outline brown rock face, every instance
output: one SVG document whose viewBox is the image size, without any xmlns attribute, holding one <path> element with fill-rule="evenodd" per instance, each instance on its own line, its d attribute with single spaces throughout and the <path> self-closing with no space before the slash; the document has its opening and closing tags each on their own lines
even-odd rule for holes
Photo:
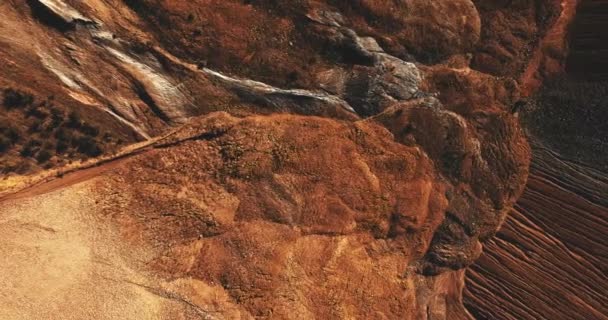
<svg viewBox="0 0 608 320">
<path fill-rule="evenodd" d="M 474 2 L 480 14 L 482 23 L 481 38 L 471 65 L 476 69 L 496 75 L 518 77 L 528 66 L 529 61 L 534 58 L 534 52 L 545 35 L 554 25 L 560 15 L 562 9 L 560 1 L 553 0 L 531 1 L 508 1 L 496 0 L 488 1 L 480 0 Z M 561 40 L 565 39 L 565 32 L 561 32 Z"/>
<path fill-rule="evenodd" d="M 378 117 L 395 134 L 397 139 L 407 144 L 419 144 L 433 160 L 446 179 L 454 184 L 454 188 L 448 191 L 449 205 L 446 211 L 446 217 L 439 233 L 435 235 L 431 249 L 427 255 L 427 260 L 432 263 L 426 266 L 425 273 L 434 274 L 441 268 L 459 269 L 472 263 L 481 252 L 481 246 L 478 242 L 478 238 L 485 239 L 494 233 L 506 215 L 505 205 L 514 201 L 522 190 L 514 185 L 524 185 L 527 173 L 527 163 L 521 159 L 529 159 L 528 146 L 515 122 L 506 121 L 498 115 L 490 113 L 477 114 L 474 121 L 468 122 L 464 117 L 449 111 L 438 111 L 439 105 L 422 103 L 405 110 L 388 111 Z M 500 157 L 503 161 L 498 167 L 485 160 L 489 157 Z"/>
<path fill-rule="evenodd" d="M 198 119 L 155 144 L 155 148 L 134 157 L 97 178 L 87 194 L 96 203 L 81 214 L 102 218 L 115 227 L 126 243 L 119 251 L 128 251 L 131 246 L 145 253 L 145 267 L 138 267 L 136 272 L 160 276 L 168 294 L 190 301 L 196 297 L 167 279 L 183 279 L 190 287 L 200 282 L 213 287 L 211 294 L 223 299 L 202 300 L 183 311 L 207 313 L 212 304 L 218 304 L 218 314 L 226 318 L 236 312 L 240 317 L 273 318 L 424 318 L 440 319 L 466 316 L 460 301 L 462 273 L 456 272 L 474 261 L 480 254 L 480 239 L 494 233 L 504 216 L 504 208 L 511 205 L 524 184 L 528 160 L 526 151 L 513 165 L 505 163 L 503 172 L 496 172 L 487 165 L 502 155 L 489 153 L 494 134 L 471 128 L 462 116 L 443 109 L 439 101 L 431 99 L 393 107 L 373 120 L 353 122 L 289 115 L 259 116 L 238 118 L 221 113 Z M 465 182 L 490 183 L 487 193 Z M 505 130 L 501 133 L 518 142 L 518 131 Z M 505 189 L 493 183 L 508 183 L 513 179 L 520 185 Z M 452 136 L 443 144 L 431 146 L 427 141 Z M 69 202 L 72 186 L 66 195 L 50 201 Z M 134 259 L 130 253 L 122 253 L 127 261 Z M 23 210 L 37 210 L 34 203 Z M 513 146 L 503 144 L 501 150 L 508 150 Z M 427 137 L 418 134 L 418 130 L 429 133 Z M 13 201 L 2 205 L 12 209 Z M 417 128 L 407 134 L 408 126 Z"/>
<path fill-rule="evenodd" d="M 353 27 L 357 32 L 374 36 L 392 54 L 402 57 L 409 54 L 424 62 L 438 62 L 453 55 L 464 54 L 472 51 L 479 39 L 480 33 L 480 20 L 474 4 L 470 0 L 458 1 L 421 1 L 417 0 L 409 1 L 381 0 L 383 1 L 358 0 L 356 1 L 327 1 L 348 14 Z"/>
<path fill-rule="evenodd" d="M 0 318 L 99 319 L 462 319 L 491 317 L 500 310 L 506 318 L 535 316 L 516 307 L 511 312 L 496 305 L 504 291 L 484 296 L 498 267 L 487 259 L 494 253 L 506 258 L 499 238 L 490 243 L 493 251 L 471 270 L 466 269 L 481 256 L 483 247 L 507 220 L 507 232 L 528 235 L 511 227 L 520 217 L 506 219 L 526 185 L 531 153 L 516 113 L 521 92 L 548 64 L 533 59 L 546 45 L 559 12 L 554 1 L 406 1 L 143 0 L 9 0 L 0 4 L 0 77 L 1 96 L 0 163 L 7 176 L 0 184 L 0 267 L 0 293 L 5 299 Z M 591 293 L 570 315 L 603 313 L 599 296 Z M 462 294 L 467 271 L 471 285 L 464 307 Z M 551 250 L 574 262 L 574 251 Z M 522 264 L 521 269 L 540 275 L 532 264 Z M 596 269 L 588 271 L 591 278 L 602 280 Z M 14 173 L 41 172 L 25 178 Z M 508 282 L 520 285 L 512 274 Z M 87 162 L 77 160 L 102 155 Z"/>
<path fill-rule="evenodd" d="M 259 117 L 240 119 L 218 114 L 187 130 L 200 135 L 199 139 L 180 143 L 138 158 L 105 179 L 101 189 L 119 193 L 113 197 L 101 190 L 99 200 L 109 216 L 118 212 L 149 212 L 145 215 L 126 215 L 132 222 L 127 227 L 142 231 L 146 238 L 163 245 L 152 264 L 172 277 L 192 278 L 220 285 L 236 304 L 252 316 L 284 318 L 362 318 L 383 316 L 393 318 L 408 314 L 413 319 L 418 305 L 414 282 L 416 274 L 407 267 L 423 256 L 446 208 L 445 183 L 437 180 L 430 159 L 418 149 L 398 144 L 385 129 L 374 123 L 364 122 L 349 124 L 324 119 L 287 116 Z"/>
<path fill-rule="evenodd" d="M 423 138 L 412 131 L 407 144 L 402 136 L 395 136 L 374 121 L 361 121 L 353 124 L 324 119 L 287 116 L 258 117 L 239 119 L 222 114 L 214 115 L 184 129 L 158 150 L 137 158 L 103 180 L 98 201 L 108 217 L 124 211 L 135 213 L 126 217 L 125 233 L 142 233 L 147 242 L 158 243 L 159 256 L 153 259 L 153 266 L 174 277 L 189 277 L 221 285 L 235 302 L 250 314 L 259 317 L 293 318 L 293 310 L 301 310 L 307 318 L 420 317 L 428 304 L 438 314 L 457 309 L 458 289 L 450 291 L 454 306 L 448 306 L 443 284 L 434 290 L 432 283 L 459 279 L 449 271 L 462 269 L 479 256 L 481 248 L 478 239 L 494 233 L 504 216 L 502 207 L 510 205 L 522 188 L 527 170 L 527 153 L 505 175 L 520 182 L 513 191 L 501 190 L 492 195 L 475 194 L 475 187 L 452 183 L 462 174 L 479 183 L 491 183 L 502 179 L 487 167 L 488 162 L 474 145 L 480 143 L 458 115 L 441 110 L 439 103 L 431 104 L 422 101 L 413 105 L 398 106 L 379 116 L 378 121 L 399 132 L 411 125 L 437 139 L 449 133 L 455 140 L 428 151 Z M 417 285 L 420 273 L 435 276 L 428 285 Z M 448 125 L 434 137 L 430 128 Z M 446 167 L 436 168 L 432 159 L 442 159 Z M 426 301 L 428 295 L 437 300 Z"/>
</svg>

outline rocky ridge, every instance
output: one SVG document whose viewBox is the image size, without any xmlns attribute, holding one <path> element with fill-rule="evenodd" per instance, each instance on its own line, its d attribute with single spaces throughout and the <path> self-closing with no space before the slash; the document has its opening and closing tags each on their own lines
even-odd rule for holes
<svg viewBox="0 0 608 320">
<path fill-rule="evenodd" d="M 1 226 L 14 233 L 28 227 L 56 259 L 27 261 L 48 273 L 67 261 L 60 243 L 77 235 L 82 239 L 80 266 L 69 266 L 94 272 L 56 284 L 41 282 L 65 300 L 48 309 L 49 297 L 26 288 L 11 290 L 9 305 L 0 314 L 25 318 L 44 313 L 49 318 L 80 318 L 68 306 L 81 300 L 77 295 L 84 287 L 101 301 L 108 301 L 108 294 L 94 285 L 106 282 L 119 293 L 108 305 L 82 299 L 89 317 L 113 319 L 121 317 L 111 309 L 142 318 L 353 318 L 466 319 L 472 317 L 462 303 L 465 269 L 481 255 L 483 243 L 497 232 L 525 186 L 531 153 L 512 107 L 520 98 L 519 84 L 514 80 L 531 57 L 518 55 L 524 47 L 534 49 L 555 20 L 555 3 L 546 0 L 537 6 L 515 2 L 508 5 L 485 5 L 469 1 L 296 1 L 288 5 L 277 1 L 111 1 L 11 0 L 0 6 L 3 17 L 0 58 L 10 67 L 0 85 L 52 96 L 54 101 L 82 111 L 94 124 L 111 129 L 126 142 L 160 137 L 133 153 L 122 153 L 116 159 L 22 191 L 0 200 L 7 222 Z M 475 317 L 497 309 L 471 290 L 466 302 Z M 33 269 L 14 267 L 10 257 L 1 264 L 10 266 L 9 285 L 26 276 Z M 30 247 L 26 238 L 7 239 L 7 257 Z M 499 28 L 508 30 L 513 39 L 489 39 Z M 55 207 L 80 218 L 69 225 Z M 41 225 L 34 213 L 42 210 L 52 218 Z M 99 227 L 89 237 L 80 236 L 89 224 Z M 36 305 L 23 309 L 23 300 L 36 301 Z M 95 246 L 100 242 L 115 243 L 115 247 Z"/>
</svg>

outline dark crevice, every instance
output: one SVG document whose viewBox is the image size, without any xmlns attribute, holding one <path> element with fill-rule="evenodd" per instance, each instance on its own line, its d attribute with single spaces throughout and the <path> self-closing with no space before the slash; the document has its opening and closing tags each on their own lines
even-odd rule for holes
<svg viewBox="0 0 608 320">
<path fill-rule="evenodd" d="M 208 141 L 216 139 L 221 137 L 225 135 L 228 131 L 228 129 L 217 129 L 215 130 L 208 131 L 201 134 L 171 142 L 164 143 L 160 143 L 154 146 L 155 149 L 164 149 L 176 146 L 189 141 Z"/>
<path fill-rule="evenodd" d="M 162 120 L 166 123 L 171 123 L 172 121 L 158 106 L 154 100 L 146 90 L 144 85 L 137 81 L 133 81 L 133 89 L 138 96 L 142 102 L 144 102 L 157 117 Z"/>
<path fill-rule="evenodd" d="M 460 226 L 467 236 L 471 237 L 475 235 L 476 232 L 471 227 L 466 225 L 459 217 L 451 212 L 447 211 L 445 217 L 446 215 L 446 221 L 449 221 L 450 223 L 454 223 Z"/>
<path fill-rule="evenodd" d="M 36 19 L 42 23 L 63 33 L 75 30 L 75 24 L 66 21 L 46 6 L 37 0 L 26 0 L 31 9 L 32 15 Z"/>
<path fill-rule="evenodd" d="M 492 318 L 480 309 L 478 309 L 475 305 L 468 303 L 464 303 L 464 305 L 468 312 L 477 320 L 487 320 L 492 319 Z"/>
</svg>

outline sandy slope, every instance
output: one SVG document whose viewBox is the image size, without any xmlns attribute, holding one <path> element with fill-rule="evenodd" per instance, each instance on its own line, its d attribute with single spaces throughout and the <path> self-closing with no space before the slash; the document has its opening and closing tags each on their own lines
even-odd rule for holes
<svg viewBox="0 0 608 320">
<path fill-rule="evenodd" d="M 3 306 L 0 310 L 0 319 L 178 319 L 181 314 L 185 319 L 198 313 L 179 299 L 179 294 L 173 294 L 171 288 L 160 288 L 163 284 L 157 281 L 152 285 L 152 279 L 136 267 L 147 256 L 143 250 L 135 251 L 135 247 L 130 248 L 127 254 L 119 249 L 124 247 L 112 228 L 93 215 L 92 185 L 95 181 L 88 181 L 59 190 L 15 202 L 4 202 L 0 219 L 0 270 L 0 297 Z"/>
</svg>

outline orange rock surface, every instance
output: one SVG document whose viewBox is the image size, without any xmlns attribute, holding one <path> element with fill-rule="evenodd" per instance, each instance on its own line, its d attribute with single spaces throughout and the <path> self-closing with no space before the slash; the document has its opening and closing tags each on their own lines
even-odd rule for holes
<svg viewBox="0 0 608 320">
<path fill-rule="evenodd" d="M 540 302 L 561 301 L 564 307 L 550 315 L 591 315 L 603 320 L 602 295 L 592 291 L 573 298 L 576 289 L 586 290 L 588 281 L 605 282 L 591 257 L 605 252 L 602 245 L 592 252 L 582 247 L 599 243 L 599 231 L 588 242 L 572 240 L 578 251 L 567 245 L 550 249 L 551 232 L 568 233 L 559 221 L 549 229 L 520 227 L 535 208 L 535 189 L 547 190 L 538 169 L 514 214 L 508 216 L 526 186 L 532 152 L 518 118 L 521 97 L 534 91 L 528 80 L 550 68 L 533 53 L 561 60 L 566 55 L 544 55 L 550 43 L 564 43 L 560 4 L 550 1 L 299 0 L 295 1 L 177 0 L 7 0 L 0 4 L 0 103 L 0 163 L 4 179 L 0 184 L 0 292 L 0 319 L 473 319 L 528 319 L 545 317 L 520 306 L 524 298 L 506 299 L 513 292 L 556 289 L 547 272 L 558 258 L 585 265 L 584 277 L 569 277 L 568 299 L 555 292 L 537 296 Z M 588 221 L 606 221 L 601 208 L 593 208 Z M 543 280 L 522 282 L 519 271 Z M 539 254 L 547 254 L 547 264 L 533 264 Z M 513 234 L 514 245 L 505 247 L 503 240 Z M 530 245 L 521 256 L 511 248 Z M 566 309 L 566 302 L 574 299 L 578 308 Z M 491 251 L 482 256 L 486 242 Z M 545 192 L 562 196 L 558 189 Z"/>
</svg>

